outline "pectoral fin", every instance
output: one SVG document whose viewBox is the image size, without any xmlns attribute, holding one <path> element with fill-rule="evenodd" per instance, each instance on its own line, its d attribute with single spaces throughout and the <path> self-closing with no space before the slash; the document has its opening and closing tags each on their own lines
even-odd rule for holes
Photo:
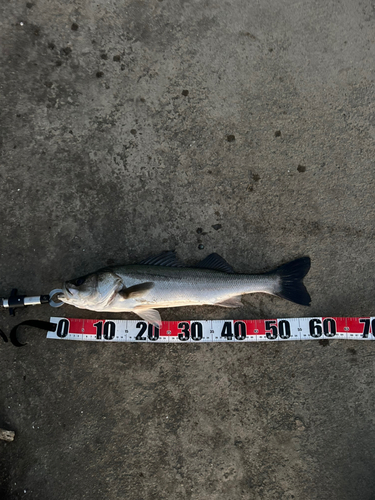
<svg viewBox="0 0 375 500">
<path fill-rule="evenodd" d="M 121 296 L 125 299 L 140 297 L 144 295 L 155 286 L 153 282 L 146 282 L 144 283 L 139 284 L 126 288 L 122 288 L 122 290 L 118 292 Z"/>
<path fill-rule="evenodd" d="M 147 309 L 140 307 L 134 307 L 133 312 L 139 316 L 144 320 L 149 323 L 150 323 L 159 328 L 161 327 L 161 317 L 159 313 L 156 309 Z"/>
<path fill-rule="evenodd" d="M 224 301 L 217 303 L 215 303 L 215 305 L 228 308 L 236 308 L 244 306 L 241 300 L 241 296 L 234 296 Z"/>
</svg>

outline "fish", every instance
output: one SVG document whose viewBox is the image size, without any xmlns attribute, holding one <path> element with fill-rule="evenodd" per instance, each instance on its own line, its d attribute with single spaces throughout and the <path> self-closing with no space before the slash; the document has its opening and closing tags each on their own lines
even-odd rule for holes
<svg viewBox="0 0 375 500">
<path fill-rule="evenodd" d="M 74 307 L 101 312 L 133 312 L 148 323 L 161 327 L 161 317 L 158 309 L 186 306 L 213 305 L 228 308 L 236 308 L 242 306 L 241 297 L 246 294 L 255 293 L 264 293 L 274 295 L 301 305 L 310 306 L 311 298 L 303 283 L 303 279 L 310 269 L 311 261 L 309 257 L 301 257 L 262 274 L 243 274 L 235 273 L 231 265 L 223 258 L 214 252 L 193 267 L 185 267 L 178 259 L 174 251 L 168 251 L 146 259 L 135 265 L 111 266 L 64 283 L 59 300 Z"/>
</svg>

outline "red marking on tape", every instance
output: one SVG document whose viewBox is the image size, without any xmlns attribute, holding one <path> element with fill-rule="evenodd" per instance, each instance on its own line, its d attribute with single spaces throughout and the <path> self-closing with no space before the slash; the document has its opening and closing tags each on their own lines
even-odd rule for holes
<svg viewBox="0 0 375 500">
<path fill-rule="evenodd" d="M 96 328 L 93 326 L 96 321 L 95 320 L 73 319 L 69 319 L 70 324 L 69 331 L 70 334 L 79 334 L 92 335 L 96 335 Z"/>
<path fill-rule="evenodd" d="M 182 329 L 177 326 L 181 323 L 188 323 L 190 330 L 190 326 L 191 322 L 189 321 L 171 321 L 169 322 L 162 322 L 162 325 L 160 331 L 160 336 L 167 337 L 178 337 L 178 334 L 181 334 Z"/>
<path fill-rule="evenodd" d="M 243 321 L 246 325 L 247 336 L 251 336 L 256 335 L 254 336 L 266 335 L 266 329 L 265 324 L 266 320 L 238 320 L 239 321 Z M 273 320 L 267 320 L 268 321 L 274 321 L 273 325 L 278 326 L 278 320 L 276 319 Z"/>
<path fill-rule="evenodd" d="M 363 324 L 359 323 L 359 319 L 357 318 L 343 318 L 339 317 L 337 318 L 332 318 L 336 321 L 337 331 L 339 333 L 345 333 L 350 332 L 348 333 L 362 334 L 363 332 Z"/>
</svg>

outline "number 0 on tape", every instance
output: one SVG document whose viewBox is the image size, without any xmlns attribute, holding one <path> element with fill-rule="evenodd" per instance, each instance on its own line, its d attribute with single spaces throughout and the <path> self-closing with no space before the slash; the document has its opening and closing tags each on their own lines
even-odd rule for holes
<svg viewBox="0 0 375 500">
<path fill-rule="evenodd" d="M 375 317 L 359 318 L 330 317 L 296 318 L 260 320 L 203 320 L 163 322 L 160 329 L 143 321 L 71 319 L 67 318 L 51 317 L 50 321 L 57 324 L 56 332 L 47 332 L 47 338 L 56 339 L 107 342 L 143 342 L 166 343 L 201 342 L 249 342 L 335 339 L 354 340 L 375 340 Z"/>
</svg>

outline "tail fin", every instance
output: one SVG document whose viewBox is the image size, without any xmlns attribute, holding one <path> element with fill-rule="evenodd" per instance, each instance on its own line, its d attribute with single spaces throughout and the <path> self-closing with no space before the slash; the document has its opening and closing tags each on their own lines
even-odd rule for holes
<svg viewBox="0 0 375 500">
<path fill-rule="evenodd" d="M 310 296 L 305 287 L 302 281 L 303 279 L 310 269 L 311 261 L 309 257 L 302 257 L 279 267 L 272 272 L 281 278 L 280 288 L 281 287 L 280 291 L 276 295 L 285 299 L 302 305 L 309 306 L 311 301 Z"/>
</svg>

